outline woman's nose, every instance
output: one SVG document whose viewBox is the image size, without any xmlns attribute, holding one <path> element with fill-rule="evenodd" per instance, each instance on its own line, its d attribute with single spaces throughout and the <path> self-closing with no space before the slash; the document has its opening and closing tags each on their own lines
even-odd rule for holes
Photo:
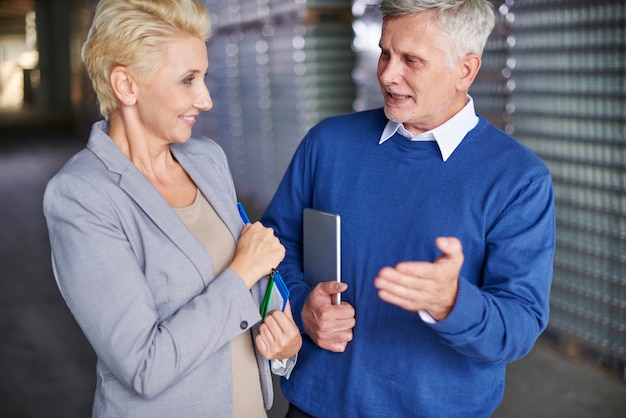
<svg viewBox="0 0 626 418">
<path fill-rule="evenodd" d="M 194 106 L 199 109 L 205 111 L 210 110 L 213 106 L 212 98 L 209 91 L 207 87 L 203 84 L 202 91 L 194 101 Z"/>
</svg>

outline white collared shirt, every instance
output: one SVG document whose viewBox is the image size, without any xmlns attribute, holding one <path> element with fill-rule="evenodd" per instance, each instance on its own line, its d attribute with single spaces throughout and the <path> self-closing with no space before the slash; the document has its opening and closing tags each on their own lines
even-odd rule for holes
<svg viewBox="0 0 626 418">
<path fill-rule="evenodd" d="M 469 131 L 473 129 L 478 123 L 478 118 L 475 112 L 473 99 L 467 94 L 467 102 L 463 109 L 443 124 L 429 131 L 417 135 L 413 135 L 405 129 L 402 123 L 388 121 L 379 140 L 379 144 L 383 143 L 393 136 L 397 132 L 401 135 L 414 141 L 436 141 L 441 153 L 443 161 L 446 161 L 458 146 Z"/>
</svg>

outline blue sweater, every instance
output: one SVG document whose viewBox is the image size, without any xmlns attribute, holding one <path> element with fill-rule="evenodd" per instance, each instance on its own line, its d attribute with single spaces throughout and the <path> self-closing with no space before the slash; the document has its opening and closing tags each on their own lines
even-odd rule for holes
<svg viewBox="0 0 626 418">
<path fill-rule="evenodd" d="M 301 310 L 310 290 L 302 280 L 301 252 L 302 210 L 307 206 L 338 213 L 342 216 L 342 279 L 350 285 L 341 298 L 356 308 L 354 337 L 343 354 L 321 350 L 307 336 L 290 380 L 282 380 L 282 391 L 288 400 L 315 417 L 488 417 L 499 404 L 503 395 L 506 363 L 520 358 L 529 352 L 548 320 L 555 233 L 553 191 L 549 170 L 534 153 L 480 117 L 478 125 L 469 132 L 447 161 L 443 161 L 436 142 L 413 142 L 397 134 L 381 145 L 377 143 L 387 121 L 381 109 L 328 118 L 311 129 L 298 148 L 277 192 L 261 221 L 274 228 L 288 251 L 280 270 L 290 288 L 293 314 L 303 333 Z M 465 256 L 456 305 L 448 318 L 434 325 L 423 322 L 419 315 L 381 301 L 372 282 L 381 268 L 410 260 L 432 261 L 439 255 L 434 240 L 440 236 L 455 236 L 461 240 Z"/>
</svg>

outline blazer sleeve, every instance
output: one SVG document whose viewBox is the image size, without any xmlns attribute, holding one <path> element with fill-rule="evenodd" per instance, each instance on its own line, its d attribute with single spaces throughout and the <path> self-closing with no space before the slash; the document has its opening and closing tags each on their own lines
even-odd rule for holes
<svg viewBox="0 0 626 418">
<path fill-rule="evenodd" d="M 223 348 L 228 342 L 260 320 L 258 309 L 243 281 L 232 270 L 227 269 L 204 286 L 200 281 L 199 291 L 171 315 L 161 318 L 154 295 L 143 272 L 142 263 L 162 263 L 168 274 L 198 274 L 193 264 L 183 257 L 171 257 L 163 250 L 159 250 L 159 240 L 143 241 L 141 252 L 132 246 L 125 230 L 136 226 L 137 220 L 121 218 L 117 201 L 121 194 L 114 195 L 76 173 L 60 173 L 48 184 L 44 199 L 44 211 L 48 225 L 54 273 L 62 295 L 100 360 L 126 386 L 140 395 L 148 398 L 156 395 L 185 376 L 188 372 Z M 172 263 L 163 262 L 172 258 Z M 137 252 L 144 254 L 138 258 Z"/>
</svg>

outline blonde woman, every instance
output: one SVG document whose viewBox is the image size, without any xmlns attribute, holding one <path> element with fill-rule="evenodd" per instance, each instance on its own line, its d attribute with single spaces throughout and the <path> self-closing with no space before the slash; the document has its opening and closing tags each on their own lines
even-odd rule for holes
<svg viewBox="0 0 626 418">
<path fill-rule="evenodd" d="M 260 279 L 272 271 L 284 257 L 285 251 L 272 230 L 258 222 L 243 226 L 236 205 L 236 193 L 224 152 L 209 138 L 191 138 L 192 128 L 199 113 L 213 107 L 204 79 L 208 65 L 206 43 L 211 27 L 208 12 L 200 0 L 101 0 L 82 52 L 104 119 L 93 126 L 86 148 L 73 157 L 48 184 L 44 199 L 55 277 L 64 299 L 97 354 L 97 379 L 93 417 L 265 417 L 273 399 L 270 369 L 280 375 L 289 376 L 302 341 L 287 304 L 286 312 L 272 311 L 262 322 L 259 311 Z"/>
</svg>

